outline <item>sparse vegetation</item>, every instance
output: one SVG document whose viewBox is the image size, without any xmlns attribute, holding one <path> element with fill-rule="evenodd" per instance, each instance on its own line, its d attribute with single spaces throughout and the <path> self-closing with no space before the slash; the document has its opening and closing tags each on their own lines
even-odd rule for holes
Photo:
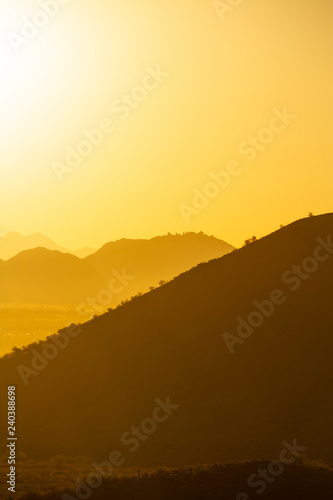
<svg viewBox="0 0 333 500">
<path fill-rule="evenodd" d="M 251 238 L 245 240 L 243 246 L 246 246 L 256 241 L 257 241 L 257 237 L 256 236 L 252 236 Z"/>
<path fill-rule="evenodd" d="M 242 492 L 248 494 L 249 499 L 257 495 L 256 489 L 248 486 L 247 481 L 250 475 L 259 468 L 267 469 L 268 461 L 248 462 L 235 464 L 196 465 L 173 469 L 164 467 L 153 470 L 119 470 L 109 479 L 104 479 L 100 486 L 93 491 L 93 498 L 99 500 L 206 500 L 235 499 Z M 263 500 L 309 500 L 329 498 L 333 490 L 333 473 L 331 469 L 318 465 L 305 464 L 300 462 L 287 466 L 281 476 L 274 478 L 272 482 L 267 484 L 266 489 L 259 497 Z M 23 493 L 22 500 L 61 500 L 63 494 L 70 495 L 66 498 L 78 498 L 75 488 L 75 473 L 86 473 L 89 469 L 89 465 L 84 462 L 79 463 L 64 457 L 53 457 L 53 464 L 39 466 L 35 469 L 33 478 L 34 482 Z"/>
</svg>

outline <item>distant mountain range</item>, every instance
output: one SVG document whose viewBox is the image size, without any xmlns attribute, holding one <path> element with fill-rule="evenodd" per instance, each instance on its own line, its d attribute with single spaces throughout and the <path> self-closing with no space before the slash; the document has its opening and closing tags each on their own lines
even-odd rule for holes
<svg viewBox="0 0 333 500">
<path fill-rule="evenodd" d="M 96 249 L 90 248 L 84 248 L 74 251 L 72 251 L 58 245 L 56 242 L 40 233 L 36 233 L 29 236 L 24 236 L 16 232 L 10 232 L 0 237 L 0 260 L 7 260 L 13 257 L 23 251 L 41 247 L 51 250 L 56 250 L 65 253 L 69 253 L 75 255 L 80 258 L 84 258 L 97 250 Z"/>
<path fill-rule="evenodd" d="M 124 239 L 104 245 L 100 250 L 89 256 L 82 259 L 56 249 L 36 248 L 24 251 L 5 261 L 0 261 L 0 304 L 41 304 L 45 305 L 68 304 L 80 306 L 83 311 L 101 312 L 136 293 L 147 291 L 150 286 L 157 286 L 159 281 L 168 280 L 202 262 L 219 257 L 233 250 L 232 246 L 221 240 L 203 234 L 187 233 L 183 235 L 169 235 L 148 240 L 134 240 Z"/>
<path fill-rule="evenodd" d="M 33 458 L 82 455 L 101 461 L 108 460 L 111 450 L 118 450 L 126 457 L 126 465 L 177 465 L 278 457 L 286 440 L 311 459 L 322 459 L 332 466 L 333 418 L 332 385 L 333 319 L 331 308 L 333 301 L 333 250 L 332 245 L 333 213 L 298 221 L 264 238 L 222 257 L 200 265 L 158 288 L 73 330 L 65 330 L 57 337 L 41 342 L 0 360 L 0 377 L 4 385 L 15 385 L 19 404 L 17 415 L 21 451 Z M 6 428 L 7 400 L 0 397 L 0 426 Z M 101 258 L 98 262 L 100 273 L 104 265 Z M 107 245 L 101 254 L 111 252 Z"/>
</svg>

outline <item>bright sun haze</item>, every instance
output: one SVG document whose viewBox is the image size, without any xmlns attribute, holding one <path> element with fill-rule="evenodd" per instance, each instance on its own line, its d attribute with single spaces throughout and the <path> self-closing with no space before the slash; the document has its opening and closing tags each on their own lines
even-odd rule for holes
<svg viewBox="0 0 333 500">
<path fill-rule="evenodd" d="M 260 236 L 307 214 L 330 212 L 332 193 L 332 148 L 330 144 L 332 120 L 332 2 L 323 0 L 317 4 L 310 0 L 278 1 L 254 0 L 240 4 L 235 11 L 220 19 L 211 0 L 157 2 L 153 0 L 71 1 L 63 4 L 16 54 L 10 34 L 20 35 L 23 25 L 35 16 L 42 2 L 7 0 L 0 3 L 1 56 L 0 81 L 1 126 L 1 171 L 0 196 L 3 216 L 0 226 L 0 234 L 12 230 L 27 234 L 39 231 L 70 248 L 88 245 L 97 247 L 109 240 L 124 237 L 150 237 L 168 232 L 205 231 L 238 246 L 253 232 Z M 233 177 L 229 185 L 187 224 L 179 210 L 181 204 L 191 205 L 195 188 L 201 191 L 210 180 L 209 172 L 223 170 L 231 160 L 237 160 L 242 168 L 241 174 Z M 67 148 L 74 148 L 84 139 L 83 131 L 95 129 L 106 118 L 113 120 L 116 129 L 60 183 L 52 167 L 54 162 L 65 162 Z M 249 162 L 237 150 L 241 143 L 268 126 L 276 110 L 285 109 L 295 117 L 283 133 L 279 134 Z M 111 110 L 112 103 L 143 83 L 148 68 L 158 68 L 167 75 L 123 120 Z"/>
</svg>

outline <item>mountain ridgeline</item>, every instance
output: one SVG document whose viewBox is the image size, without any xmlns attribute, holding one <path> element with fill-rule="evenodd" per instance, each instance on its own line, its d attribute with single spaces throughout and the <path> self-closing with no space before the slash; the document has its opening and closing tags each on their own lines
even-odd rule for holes
<svg viewBox="0 0 333 500">
<path fill-rule="evenodd" d="M 70 253 L 80 258 L 83 258 L 96 251 L 94 248 L 83 248 L 73 251 L 60 246 L 56 242 L 40 233 L 35 233 L 28 236 L 24 236 L 16 232 L 12 231 L 0 237 L 0 260 L 8 260 L 23 251 L 41 247 L 50 250 L 56 250 L 65 253 Z"/>
<path fill-rule="evenodd" d="M 17 387 L 17 425 L 20 430 L 20 450 L 29 456 L 47 458 L 58 454 L 70 456 L 83 455 L 96 460 L 107 461 L 111 450 L 118 450 L 126 465 L 175 466 L 187 464 L 277 458 L 285 442 L 294 443 L 311 459 L 322 459 L 333 465 L 333 450 L 327 445 L 333 441 L 333 405 L 331 394 L 333 380 L 332 357 L 333 340 L 332 336 L 333 320 L 330 310 L 333 298 L 333 250 L 332 245 L 333 213 L 298 221 L 270 235 L 229 254 L 196 267 L 158 288 L 80 326 L 74 335 L 68 335 L 68 343 L 63 348 L 49 349 L 55 339 L 41 342 L 0 360 L 0 379 Z M 0 425 L 5 427 L 5 398 L 1 398 Z M 105 246 L 100 252 L 107 254 L 111 249 Z M 56 338 L 60 342 L 66 330 Z M 101 258 L 99 272 L 104 272 Z"/>
<path fill-rule="evenodd" d="M 70 254 L 43 248 L 36 248 L 24 251 L 6 261 L 0 261 L 0 277 L 2 285 L 0 291 L 0 304 L 41 304 L 46 305 L 65 304 L 78 305 L 89 297 L 96 298 L 101 291 L 100 307 L 105 303 L 116 304 L 136 293 L 147 291 L 150 286 L 157 286 L 160 280 L 168 280 L 202 262 L 219 257 L 233 250 L 232 246 L 221 240 L 203 234 L 187 233 L 183 235 L 169 235 L 148 240 L 132 240 L 124 239 L 109 243 L 93 254 L 82 259 Z M 126 282 L 115 283 L 115 276 L 131 276 Z M 103 295 L 102 290 L 107 290 L 106 300 Z M 109 289 L 109 281 L 114 296 Z"/>
</svg>

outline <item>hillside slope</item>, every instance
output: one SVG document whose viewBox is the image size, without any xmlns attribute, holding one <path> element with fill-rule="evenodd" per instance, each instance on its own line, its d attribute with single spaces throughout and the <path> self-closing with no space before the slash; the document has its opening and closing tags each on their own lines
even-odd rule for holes
<svg viewBox="0 0 333 500">
<path fill-rule="evenodd" d="M 0 361 L 0 378 L 6 384 L 17 384 L 18 426 L 20 434 L 20 449 L 30 456 L 47 457 L 58 454 L 75 456 L 79 454 L 105 460 L 113 449 L 120 450 L 128 464 L 169 465 L 276 457 L 282 448 L 282 440 L 296 441 L 310 458 L 321 458 L 333 464 L 333 407 L 331 391 L 333 381 L 332 352 L 333 249 L 329 244 L 333 229 L 333 213 L 298 221 L 246 247 L 184 273 L 170 283 L 84 325 L 54 359 L 48 361 L 46 367 L 35 365 L 35 374 L 26 373 L 26 386 L 18 372 L 17 366 L 30 367 L 36 353 L 47 349 L 43 343 Z M 256 309 L 253 302 L 266 300 L 277 289 L 273 298 L 285 299 L 253 332 L 234 346 L 235 352 L 231 354 L 223 336 L 225 332 L 236 334 L 237 316 L 245 319 Z M 159 399 L 165 402 L 168 396 L 175 407 L 166 422 L 158 424 L 155 432 L 145 438 L 134 452 L 121 436 L 152 415 Z M 318 269 L 297 281 L 290 270 L 296 265 L 311 267 L 317 262 L 308 260 L 316 252 Z M 5 426 L 5 398 L 1 399 L 0 424 Z"/>
</svg>

